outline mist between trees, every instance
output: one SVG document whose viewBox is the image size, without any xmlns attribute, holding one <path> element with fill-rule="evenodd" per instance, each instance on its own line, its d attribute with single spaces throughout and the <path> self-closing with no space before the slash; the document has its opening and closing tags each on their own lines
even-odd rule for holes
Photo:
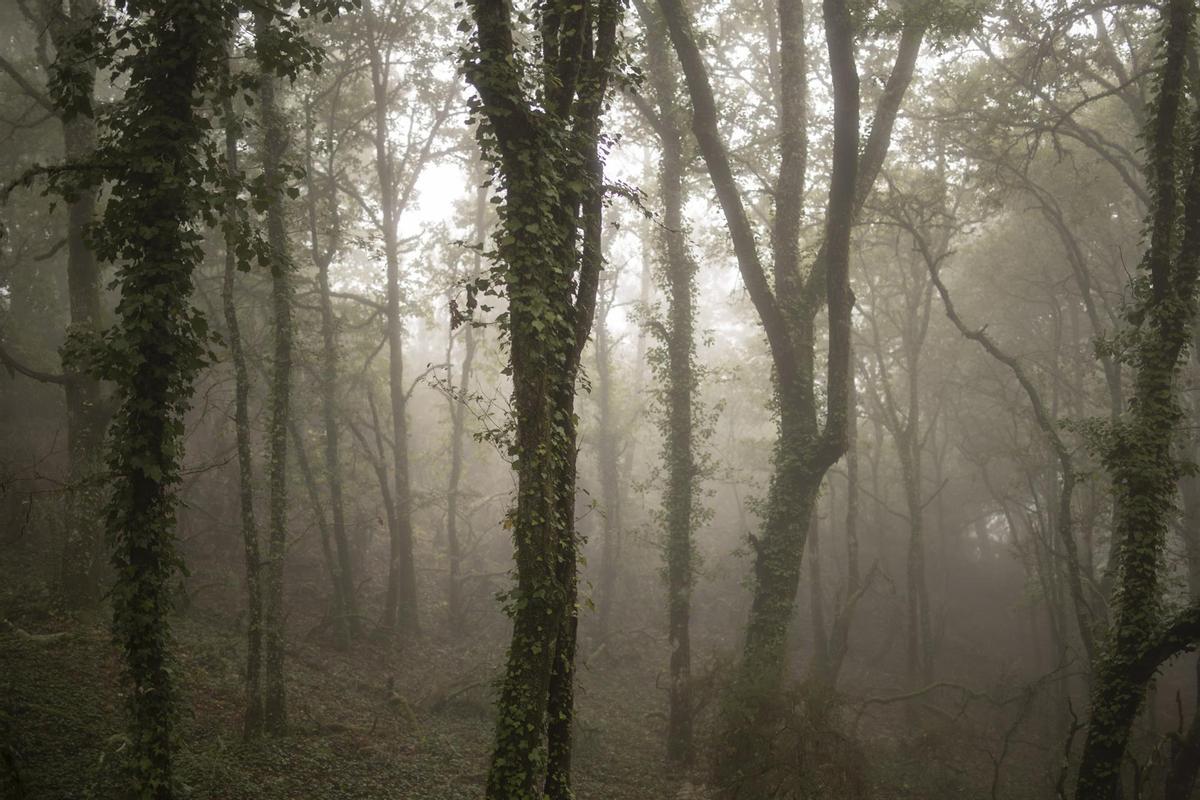
<svg viewBox="0 0 1200 800">
<path fill-rule="evenodd" d="M 967 0 L 430 0 L 119 0 L 15 0 L 0 5 L 0 790 L 2 798 L 809 799 L 1188 800 L 1200 770 L 1200 358 L 1195 351 L 1200 270 L 1200 62 L 1196 3 Z"/>
</svg>

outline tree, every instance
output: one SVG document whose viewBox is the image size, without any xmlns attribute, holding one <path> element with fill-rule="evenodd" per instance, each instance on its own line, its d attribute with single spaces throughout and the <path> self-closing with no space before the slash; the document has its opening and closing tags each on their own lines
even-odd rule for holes
<svg viewBox="0 0 1200 800">
<path fill-rule="evenodd" d="M 431 148 L 450 111 L 453 94 L 448 88 L 431 108 L 426 130 L 415 137 L 410 127 L 407 149 L 400 153 L 389 133 L 389 108 L 395 92 L 392 63 L 397 45 L 395 34 L 398 29 L 415 38 L 418 31 L 411 16 L 386 3 L 368 2 L 364 6 L 364 41 L 370 66 L 372 101 L 372 126 L 370 134 L 374 150 L 379 209 L 378 225 L 382 240 L 387 273 L 386 309 L 393 461 L 393 498 L 395 514 L 386 594 L 380 628 L 386 632 L 415 636 L 419 629 L 415 560 L 413 550 L 412 494 L 409 470 L 407 403 L 403 365 L 403 318 L 401 306 L 401 244 L 399 236 L 399 219 L 414 193 L 418 177 L 429 160 Z"/>
<path fill-rule="evenodd" d="M 847 4 L 831 0 L 822 3 L 833 95 L 833 151 L 823 243 L 806 274 L 802 271 L 800 237 L 808 153 L 807 93 L 808 71 L 803 4 L 783 1 L 777 5 L 777 110 L 778 172 L 771 192 L 774 202 L 771 236 L 773 287 L 723 138 L 712 82 L 681 0 L 659 0 L 684 75 L 693 107 L 692 127 L 722 208 L 742 278 L 765 331 L 773 365 L 778 421 L 774 468 L 761 536 L 752 540 L 755 548 L 754 594 L 741 662 L 724 709 L 724 745 L 718 769 L 720 782 L 732 792 L 745 791 L 749 797 L 759 790 L 745 776 L 757 775 L 769 749 L 764 744 L 784 671 L 785 636 L 792 614 L 809 520 L 824 474 L 846 451 L 851 375 L 849 367 L 851 295 L 849 288 L 850 228 L 884 160 L 898 108 L 910 81 L 920 45 L 930 21 L 928 9 L 913 7 L 903 26 L 896 61 L 876 108 L 869 137 L 859 150 L 860 100 L 854 41 L 854 22 Z M 816 389 L 816 317 L 821 308 L 827 308 L 828 346 L 824 404 Z"/>
<path fill-rule="evenodd" d="M 591 329 L 601 268 L 601 218 L 603 198 L 600 121 L 614 64 L 620 4 L 614 0 L 555 1 L 538 8 L 537 50 L 517 45 L 517 15 L 503 0 L 469 0 L 473 31 L 463 56 L 465 75 L 477 94 L 474 108 L 480 121 L 479 138 L 500 182 L 501 196 L 493 286 L 507 298 L 506 332 L 512 381 L 515 433 L 512 447 L 518 484 L 516 506 L 508 515 L 516 550 L 517 582 L 508 599 L 514 630 L 499 700 L 495 747 L 487 783 L 487 796 L 496 800 L 532 800 L 544 794 L 553 800 L 569 799 L 574 666 L 577 619 L 577 545 L 574 518 L 576 470 L 576 424 L 574 401 L 581 354 Z"/>
<path fill-rule="evenodd" d="M 1111 478 L 1114 496 L 1112 561 L 1115 576 L 1109 630 L 1101 650 L 1091 696 L 1089 722 L 1076 785 L 1076 797 L 1103 800 L 1118 796 L 1121 764 L 1135 717 L 1142 703 L 1146 685 L 1164 660 L 1198 643 L 1200 615 L 1194 607 L 1172 617 L 1164 613 L 1161 597 L 1160 565 L 1181 467 L 1172 446 L 1181 416 L 1175 385 L 1182 355 L 1190 343 L 1196 316 L 1196 283 L 1200 267 L 1200 108 L 1186 72 L 1197 9 L 1191 0 L 1172 0 L 1163 7 L 1162 38 L 1158 86 L 1145 136 L 1149 202 L 1148 247 L 1137 276 L 1128 321 L 1133 327 L 1127 357 L 1132 369 L 1132 397 L 1127 411 L 1117 422 L 1093 426 L 1103 463 Z"/>
<path fill-rule="evenodd" d="M 64 4 L 44 2 L 18 4 L 23 15 L 37 31 L 39 66 L 50 75 L 50 85 L 44 90 L 26 78 L 17 66 L 0 56 L 0 67 L 34 103 L 56 119 L 62 132 L 64 163 L 84 170 L 62 186 L 67 208 L 66 250 L 70 323 L 69 336 L 83 347 L 91 343 L 101 332 L 101 271 L 87 233 L 96 216 L 97 184 L 95 173 L 85 168 L 94 158 L 97 145 L 97 125 L 93 109 L 96 63 L 83 45 L 83 36 L 100 17 L 100 9 L 95 0 L 75 0 Z M 64 354 L 62 375 L 47 375 L 26 368 L 0 349 L 0 358 L 7 366 L 35 379 L 61 384 L 66 399 L 70 484 L 71 524 L 62 558 L 62 593 L 69 607 L 84 607 L 99 601 L 103 545 L 103 536 L 93 512 L 110 407 L 98 378 L 80 358 L 71 358 L 71 347 Z M 75 94 L 65 106 L 55 85 L 72 86 Z M 47 34 L 54 49 L 54 61 L 49 60 L 43 39 Z"/>
<path fill-rule="evenodd" d="M 327 143 L 321 185 L 323 196 L 318 187 L 314 157 L 312 97 L 306 103 L 305 129 L 306 191 L 310 257 L 317 269 L 317 286 L 321 318 L 321 367 L 320 372 L 321 416 L 324 433 L 324 459 L 332 521 L 332 535 L 335 551 L 333 570 L 333 590 L 337 615 L 334 624 L 340 647 L 349 647 L 349 639 L 360 635 L 361 627 L 353 563 L 345 519 L 338 407 L 339 359 L 337 328 L 330 278 L 330 268 L 342 245 L 342 223 L 336 179 L 336 158 L 338 151 L 336 124 L 339 111 L 341 77 L 338 77 L 329 100 L 328 134 L 334 141 Z M 322 209 L 328 217 L 328 235 L 322 243 Z"/>
<path fill-rule="evenodd" d="M 261 547 L 255 508 L 249 401 L 251 386 L 236 300 L 239 244 L 244 241 L 244 223 L 239 208 L 239 197 L 242 180 L 239 170 L 238 147 L 242 132 L 241 121 L 235 116 L 231 91 L 222 106 L 225 128 L 225 166 L 228 172 L 225 189 L 223 226 L 225 247 L 221 300 L 226 329 L 225 333 L 235 382 L 234 421 L 238 468 L 239 504 L 247 601 L 246 705 L 242 732 L 246 738 L 253 738 L 261 732 L 263 721 L 263 703 L 261 682 L 263 609 Z"/>
<path fill-rule="evenodd" d="M 264 574 L 264 679 L 263 722 L 267 732 L 283 733 L 287 720 L 284 670 L 285 640 L 283 583 L 288 534 L 287 465 L 290 416 L 292 355 L 292 296 L 291 275 L 293 268 L 283 208 L 286 144 L 285 121 L 278 106 L 275 67 L 271 60 L 272 10 L 262 8 L 255 11 L 254 22 L 258 75 L 256 88 L 260 112 L 262 166 L 266 192 L 264 203 L 271 290 L 274 346 L 269 393 L 268 452 L 269 512 L 266 568 Z"/>
<path fill-rule="evenodd" d="M 172 768 L 175 739 L 174 683 L 171 674 L 169 613 L 172 605 L 171 578 L 179 565 L 174 542 L 175 489 L 180 477 L 182 416 L 188 404 L 191 381 L 203 362 L 204 321 L 189 304 L 193 270 L 201 258 L 200 236 L 194 225 L 207 202 L 197 154 L 204 139 L 194 95 L 210 89 L 223 70 L 232 21 L 229 5 L 217 1 L 153 0 L 125 8 L 125 16 L 94 21 L 117 37 L 127 37 L 133 47 L 114 58 L 114 71 L 129 82 L 124 96 L 108 121 L 109 129 L 101 154 L 111 186 L 110 197 L 94 239 L 99 257 L 119 264 L 116 281 L 121 294 L 115 327 L 107 333 L 103 374 L 114 381 L 118 409 L 114 418 L 109 463 L 113 481 L 107 516 L 116 580 L 112 595 L 115 634 L 123 653 L 131 690 L 127 693 L 130 716 L 128 796 L 164 800 L 175 796 Z M 68 96 L 69 102 L 86 102 L 87 94 Z"/>
<path fill-rule="evenodd" d="M 465 625 L 462 568 L 464 553 L 459 531 L 462 495 L 461 487 L 464 470 L 464 442 L 467 431 L 468 403 L 472 389 L 472 374 L 478 343 L 474 324 L 468 321 L 462 328 L 463 354 L 456 383 L 451 372 L 447 376 L 447 399 L 451 423 L 450 464 L 446 500 L 446 527 L 449 568 L 447 589 L 449 626 L 454 633 L 462 633 Z M 478 281 L 483 276 L 483 255 L 486 245 L 488 222 L 488 190 L 483 181 L 485 176 L 479 173 L 473 205 L 472 222 L 473 249 L 471 273 L 467 277 L 468 282 Z M 446 354 L 447 365 L 451 363 L 455 341 L 455 324 L 459 322 L 452 312 Z"/>
<path fill-rule="evenodd" d="M 900 464 L 909 533 L 906 573 L 907 614 L 906 671 L 910 686 L 917 688 L 918 679 L 925 685 L 932 684 L 934 676 L 934 648 L 926 563 L 926 538 L 923 457 L 932 423 L 922 417 L 921 359 L 929 328 L 933 286 L 925 271 L 924 263 L 912 255 L 903 257 L 897 236 L 893 242 L 893 256 L 898 265 L 899 285 L 889 291 L 870 281 L 869 310 L 864 310 L 872 336 L 872 349 L 877 368 L 871 397 L 885 427 L 892 436 Z M 880 318 L 893 321 L 899 340 L 898 353 L 890 364 L 887 351 L 892 349 L 885 343 Z M 897 387 L 893 378 L 894 371 L 903 375 L 903 384 Z"/>
<path fill-rule="evenodd" d="M 683 124 L 686 110 L 679 101 L 677 65 L 673 62 L 665 23 L 657 8 L 640 2 L 636 6 L 646 30 L 646 57 L 653 104 L 642 100 L 637 106 L 660 142 L 661 152 L 657 186 L 663 206 L 658 248 L 662 284 L 668 299 L 666 325 L 653 327 L 665 352 L 665 362 L 658 370 L 663 387 L 661 403 L 665 419 L 665 439 L 663 457 L 667 473 L 663 504 L 667 584 L 669 660 L 669 706 L 666 756 L 671 762 L 690 763 L 694 755 L 690 625 L 694 554 L 693 531 L 696 520 L 698 465 L 694 450 L 697 382 L 694 339 L 697 266 L 689 251 L 684 216 L 685 141 Z"/>
</svg>

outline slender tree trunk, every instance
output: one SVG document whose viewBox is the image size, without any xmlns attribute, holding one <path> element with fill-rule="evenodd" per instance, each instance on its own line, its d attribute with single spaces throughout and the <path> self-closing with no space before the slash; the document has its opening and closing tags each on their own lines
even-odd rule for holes
<svg viewBox="0 0 1200 800">
<path fill-rule="evenodd" d="M 465 624 L 462 591 L 462 569 L 463 553 L 458 531 L 460 488 L 464 467 L 463 451 L 466 434 L 466 415 L 471 387 L 472 371 L 477 345 L 473 323 L 467 320 L 463 333 L 463 354 L 458 384 L 449 400 L 451 424 L 451 456 L 450 473 L 447 491 L 447 511 L 446 526 L 449 569 L 448 586 L 448 615 L 451 632 L 462 633 Z M 486 242 L 488 191 L 482 184 L 476 191 L 474 225 L 477 250 L 474 257 L 472 279 L 478 279 L 482 273 L 482 251 Z M 451 363 L 453 340 L 452 334 L 448 342 L 447 363 Z"/>
<path fill-rule="evenodd" d="M 387 585 L 380 627 L 383 631 L 412 638 L 419 634 L 408 444 L 407 397 L 404 385 L 403 348 L 403 320 L 400 300 L 400 245 L 398 236 L 399 204 L 395 157 L 388 140 L 388 116 L 390 78 L 376 39 L 380 34 L 372 23 L 368 28 L 372 40 L 369 51 L 373 95 L 375 167 L 379 187 L 387 286 L 386 303 L 390 406 L 392 422 L 393 498 L 396 509 L 396 525 L 391 534 Z M 366 7 L 367 20 L 375 21 L 375 13 L 369 2 Z"/>
<path fill-rule="evenodd" d="M 1172 740 L 1169 760 L 1164 781 L 1164 800 L 1190 800 L 1200 772 L 1200 658 L 1196 658 L 1193 670 L 1196 695 L 1191 711 L 1192 719 L 1185 732 Z M 1200 475 L 1183 475 L 1179 481 L 1182 513 L 1178 528 L 1185 550 L 1189 595 L 1192 603 L 1200 602 Z M 1185 457 L 1195 463 L 1198 450 L 1194 433 L 1183 435 L 1185 443 Z M 1193 349 L 1192 354 L 1189 396 L 1197 389 L 1197 352 Z M 1193 423 L 1200 415 L 1200 408 L 1193 398 L 1189 411 L 1189 416 Z"/>
<path fill-rule="evenodd" d="M 810 620 L 812 628 L 813 648 L 811 660 L 811 674 L 819 686 L 827 685 L 830 671 L 829 652 L 825 614 L 823 581 L 821 559 L 821 537 L 819 503 L 816 503 L 811 516 L 807 542 L 810 585 Z"/>
<path fill-rule="evenodd" d="M 617 592 L 619 539 L 622 535 L 622 502 L 619 477 L 619 434 L 614 418 L 613 405 L 612 348 L 606 318 L 612 299 L 603 300 L 597 312 L 594 335 L 598 421 L 596 439 L 596 456 L 599 475 L 602 512 L 601 559 L 598 592 L 597 640 L 603 641 L 607 638 L 614 606 L 619 596 Z"/>
<path fill-rule="evenodd" d="M 254 506 L 253 469 L 249 412 L 250 382 L 235 298 L 237 263 L 236 250 L 238 245 L 235 236 L 239 221 L 233 211 L 234 195 L 230 192 L 226 230 L 224 270 L 221 296 L 228 345 L 234 373 L 235 391 L 235 433 L 237 453 L 240 519 L 244 558 L 247 607 L 246 704 L 244 722 L 244 736 L 251 739 L 261 733 L 263 722 L 263 702 L 261 686 L 263 611 L 259 535 Z M 240 125 L 235 118 L 231 100 L 225 100 L 223 112 L 225 117 L 225 157 L 232 184 L 239 175 L 238 158 L 238 142 L 241 134 Z"/>
<path fill-rule="evenodd" d="M 318 531 L 324 564 L 332 587 L 331 620 L 334 630 L 334 639 L 338 650 L 348 650 L 350 646 L 350 636 L 341 588 L 338 563 L 333 544 L 329 521 L 323 506 L 320 490 L 309 459 L 305 442 L 298 425 L 293 421 L 289 422 L 288 428 L 298 467 L 308 494 L 312 513 Z"/>
<path fill-rule="evenodd" d="M 664 344 L 667 352 L 666 379 L 666 438 L 663 455 L 667 474 L 664 498 L 667 572 L 669 663 L 670 676 L 667 757 L 672 763 L 689 764 L 694 759 L 690 629 L 694 553 L 693 532 L 696 517 L 697 469 L 694 421 L 696 387 L 694 329 L 697 266 L 689 251 L 683 212 L 685 200 L 684 113 L 677 101 L 676 65 L 672 62 L 667 29 L 659 11 L 643 5 L 638 7 L 646 27 L 650 76 L 656 97 L 658 133 L 662 151 L 659 169 L 659 188 L 663 203 L 663 223 L 660 241 L 668 302 L 668 318 Z"/>
<path fill-rule="evenodd" d="M 361 619 L 358 608 L 353 559 L 345 521 L 343 493 L 343 474 L 340 457 L 340 431 L 338 420 L 339 353 L 337 339 L 337 323 L 333 307 L 329 272 L 331 263 L 341 245 L 341 226 L 333 161 L 335 148 L 330 148 L 325 172 L 329 177 L 328 199 L 330 219 L 329 243 L 322 249 L 319 236 L 318 197 L 312 162 L 313 144 L 313 122 L 310 114 L 306 113 L 305 147 L 308 187 L 308 211 L 312 259 L 317 268 L 317 282 L 321 316 L 321 358 L 320 389 L 322 418 L 324 430 L 324 457 L 332 525 L 332 537 L 336 550 L 336 561 L 333 574 L 335 604 L 344 618 L 334 623 L 342 644 L 348 647 L 348 639 L 358 637 L 361 632 Z M 333 135 L 337 106 L 335 101 L 330 112 L 329 131 Z"/>
<path fill-rule="evenodd" d="M 908 425 L 913 426 L 898 439 L 897 444 L 901 454 L 902 472 L 909 523 L 909 541 L 906 572 L 907 631 L 906 671 L 909 685 L 915 688 L 920 681 L 927 685 L 933 681 L 933 667 L 930 656 L 932 639 L 926 570 L 926 552 L 924 514 L 921 492 L 921 448 L 917 439 L 918 409 L 910 407 Z"/>
<path fill-rule="evenodd" d="M 268 477 L 270 493 L 269 508 L 268 551 L 264 574 L 264 727 L 270 733 L 283 733 L 287 723 L 284 659 L 285 638 L 284 571 L 288 535 L 287 458 L 290 411 L 292 340 L 291 276 L 292 266 L 285 223 L 282 190 L 277 190 L 271 196 L 266 212 L 267 237 L 270 250 L 274 345 L 270 382 L 270 417 L 268 431 Z M 263 135 L 263 171 L 269 186 L 280 187 L 282 179 L 281 167 L 286 147 L 285 124 L 276 99 L 276 82 L 269 65 L 259 64 L 258 95 Z M 257 38 L 267 35 L 271 21 L 264 10 L 255 15 L 255 30 Z"/>
<path fill-rule="evenodd" d="M 847 475 L 845 530 L 845 540 L 847 560 L 847 582 L 844 601 L 838 609 L 830 629 L 827 662 L 826 683 L 829 688 L 835 688 L 848 649 L 850 631 L 856 607 L 866 590 L 861 571 L 858 536 L 859 490 L 859 464 L 857 442 L 857 424 L 858 414 L 856 392 L 852 385 L 850 396 L 847 438 L 848 444 L 846 457 Z"/>
</svg>

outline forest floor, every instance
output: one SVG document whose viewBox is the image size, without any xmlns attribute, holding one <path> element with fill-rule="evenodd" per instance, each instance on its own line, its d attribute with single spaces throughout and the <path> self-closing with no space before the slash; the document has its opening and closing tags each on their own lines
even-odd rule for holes
<svg viewBox="0 0 1200 800">
<path fill-rule="evenodd" d="M 392 646 L 366 640 L 345 654 L 321 644 L 292 641 L 287 654 L 289 734 L 248 743 L 241 737 L 244 638 L 227 617 L 193 610 L 174 619 L 181 703 L 180 746 L 176 769 L 189 797 L 222 800 L 259 798 L 444 800 L 481 797 L 492 730 L 492 678 L 503 657 L 502 648 L 479 643 L 448 647 L 428 638 L 401 651 Z M 0 739 L 0 797 L 28 800 L 113 797 L 119 751 L 123 745 L 120 661 L 104 621 L 67 620 L 45 610 L 45 606 L 8 590 L 0 590 Z M 609 658 L 602 669 L 582 668 L 579 677 L 575 775 L 580 798 L 670 798 L 689 794 L 662 766 L 662 693 L 627 671 L 638 666 Z"/>
</svg>

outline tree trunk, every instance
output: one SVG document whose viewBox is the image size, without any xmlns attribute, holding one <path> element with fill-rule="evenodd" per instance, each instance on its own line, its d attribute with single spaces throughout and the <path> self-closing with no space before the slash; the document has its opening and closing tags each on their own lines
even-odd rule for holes
<svg viewBox="0 0 1200 800">
<path fill-rule="evenodd" d="M 514 15 L 510 5 L 494 0 L 468 0 L 475 28 L 463 70 L 478 94 L 489 135 L 481 138 L 497 167 L 504 198 L 499 206 L 498 265 L 492 276 L 508 297 L 509 361 L 513 384 L 517 501 L 508 518 L 514 537 L 517 583 L 508 600 L 514 631 L 500 692 L 494 748 L 485 794 L 491 800 L 569 800 L 574 664 L 577 617 L 577 540 L 574 521 L 576 466 L 575 384 L 583 348 L 592 327 L 601 267 L 601 216 L 604 196 L 599 126 L 615 54 L 621 8 L 612 0 L 591 0 L 546 14 L 542 28 L 544 85 L 535 104 L 515 68 Z"/>
<path fill-rule="evenodd" d="M 1172 450 L 1180 415 L 1174 384 L 1182 352 L 1189 342 L 1196 317 L 1196 281 L 1200 256 L 1200 137 L 1182 138 L 1183 112 L 1194 103 L 1185 75 L 1197 10 L 1192 0 L 1172 0 L 1163 7 L 1164 25 L 1159 92 L 1146 143 L 1151 198 L 1149 247 L 1143 263 L 1143 274 L 1149 278 L 1148 295 L 1138 298 L 1144 319 L 1134 365 L 1132 401 L 1126 417 L 1109 432 L 1102 455 L 1113 486 L 1112 560 L 1116 568 L 1109 631 L 1093 684 L 1089 725 L 1077 780 L 1077 800 L 1110 800 L 1119 792 L 1121 763 L 1147 685 L 1164 654 L 1164 629 L 1160 595 L 1160 563 L 1180 471 Z M 1195 643 L 1166 639 L 1167 650 Z M 1200 123 L 1200 112 L 1188 124 Z"/>
<path fill-rule="evenodd" d="M 221 299 L 226 328 L 226 339 L 234 372 L 235 392 L 235 434 L 237 455 L 240 517 L 244 556 L 247 605 L 246 704 L 243 731 L 245 738 L 252 738 L 261 733 L 263 721 L 263 701 L 261 687 L 263 605 L 262 598 L 260 544 L 254 505 L 253 472 L 249 410 L 250 383 L 235 298 L 238 243 L 234 234 L 239 222 L 233 210 L 234 191 L 230 191 L 226 221 L 225 256 Z M 235 118 L 231 100 L 226 100 L 223 107 L 225 119 L 225 148 L 226 166 L 232 183 L 239 177 L 238 156 L 238 141 L 241 134 L 240 125 Z"/>
<path fill-rule="evenodd" d="M 203 130 L 196 116 L 195 96 L 225 59 L 226 20 L 206 8 L 176 2 L 166 14 L 158 3 L 129 9 L 132 18 L 121 23 L 139 25 L 142 46 L 121 63 L 128 80 L 125 102 L 113 115 L 114 176 L 99 233 L 104 255 L 122 260 L 116 277 L 121 293 L 116 332 L 123 345 L 112 366 L 120 405 L 114 421 L 109 460 L 112 483 L 107 517 L 116 580 L 111 593 L 114 635 L 121 648 L 129 683 L 125 696 L 130 718 L 123 796 L 165 800 L 175 797 L 173 765 L 177 739 L 176 693 L 170 654 L 170 614 L 179 559 L 175 546 L 175 491 L 180 479 L 183 420 L 193 378 L 203 361 L 196 312 L 191 308 L 192 274 L 202 255 L 193 228 L 197 221 L 197 166 Z"/>
<path fill-rule="evenodd" d="M 332 538 L 337 553 L 334 568 L 334 604 L 344 619 L 335 622 L 339 642 L 348 647 L 348 639 L 358 637 L 361 632 L 361 619 L 358 608 L 353 559 L 345 521 L 338 413 L 339 354 L 337 339 L 337 325 L 332 302 L 329 268 L 341 244 L 341 226 L 333 161 L 335 148 L 330 147 L 325 172 L 329 177 L 328 201 L 331 218 L 329 241 L 323 250 L 320 244 L 318 214 L 318 197 L 312 164 L 313 142 L 313 123 L 310 114 L 306 113 L 305 148 L 308 188 L 308 211 L 312 259 L 317 268 L 317 283 L 321 315 L 321 357 L 320 388 L 322 419 L 324 430 L 324 457 L 332 525 Z M 335 102 L 330 112 L 329 133 L 333 133 L 337 107 Z"/>
<path fill-rule="evenodd" d="M 331 619 L 334 630 L 334 639 L 337 649 L 344 651 L 350 648 L 350 633 L 347 622 L 348 618 L 342 597 L 338 562 L 334 550 L 329 522 L 323 507 L 320 490 L 309 460 L 306 446 L 299 427 L 294 420 L 289 422 L 288 427 L 298 467 L 308 494 L 312 513 L 318 531 L 324 564 L 331 583 Z"/>
<path fill-rule="evenodd" d="M 622 533 L 622 501 L 619 478 L 619 432 L 616 425 L 612 406 L 613 380 L 612 348 L 606 320 L 611 303 L 610 297 L 602 301 L 596 315 L 594 338 L 596 365 L 596 379 L 595 384 L 598 412 L 595 450 L 599 475 L 602 512 L 601 557 L 597 604 L 597 641 L 603 641 L 607 638 L 614 606 L 617 600 L 618 555 Z"/>
<path fill-rule="evenodd" d="M 874 182 L 887 151 L 896 114 L 911 79 L 927 21 L 917 19 L 903 25 L 897 57 L 874 114 L 870 135 L 860 151 L 859 128 L 860 101 L 851 10 L 841 0 L 824 0 L 822 5 L 833 92 L 833 155 L 823 241 L 809 270 L 802 271 L 800 239 L 807 151 L 807 71 L 802 3 L 779 2 L 779 170 L 774 196 L 772 287 L 720 127 L 718 109 L 704 60 L 691 29 L 689 16 L 680 0 L 658 0 L 693 101 L 692 127 L 723 212 L 743 281 L 764 328 L 774 368 L 780 422 L 762 537 L 756 543 L 754 598 L 747 627 L 743 656 L 725 703 L 717 775 L 724 792 L 749 797 L 762 796 L 754 782 L 771 766 L 769 720 L 783 676 L 786 631 L 793 609 L 808 519 L 825 471 L 844 453 L 853 373 L 849 370 L 851 297 L 848 278 L 851 227 Z M 819 407 L 815 383 L 815 319 L 821 308 L 827 309 L 828 346 L 824 408 Z"/>
<path fill-rule="evenodd" d="M 272 287 L 274 350 L 270 381 L 270 419 L 268 425 L 268 451 L 269 510 L 268 551 L 264 574 L 264 727 L 270 733 L 283 733 L 287 723 L 284 659 L 285 642 L 284 573 L 288 534 L 287 457 L 290 414 L 292 340 L 291 276 L 292 268 L 284 216 L 281 169 L 286 147 L 285 123 L 276 101 L 276 82 L 270 66 L 260 63 L 257 89 L 263 135 L 262 150 L 263 170 L 268 186 L 279 187 L 270 196 L 266 217 Z M 255 33 L 258 38 L 267 36 L 271 22 L 266 10 L 255 14 Z"/>
<path fill-rule="evenodd" d="M 447 491 L 447 509 L 446 526 L 449 569 L 448 586 L 448 620 L 451 632 L 462 633 L 465 624 L 462 594 L 462 548 L 458 532 L 460 489 L 463 471 L 463 452 L 466 433 L 466 415 L 471 383 L 473 364 L 477 346 L 473 323 L 467 320 L 463 332 L 463 357 L 457 386 L 453 386 L 449 404 L 451 423 L 451 454 L 450 473 Z M 482 252 L 486 243 L 488 194 L 487 189 L 481 185 L 476 192 L 474 225 L 477 250 L 474 257 L 472 279 L 478 279 L 482 274 Z M 452 334 L 448 342 L 447 363 L 451 363 L 453 340 Z"/>
<path fill-rule="evenodd" d="M 688 249 L 683 211 L 685 202 L 684 113 L 677 101 L 676 67 L 670 57 L 668 33 L 660 12 L 644 5 L 638 6 L 646 28 L 650 78 L 654 89 L 657 109 L 656 127 L 662 150 L 658 181 L 663 204 L 663 223 L 659 246 L 665 266 L 665 287 L 669 303 L 665 340 L 667 359 L 665 381 L 666 430 L 663 457 L 666 466 L 665 517 L 670 688 L 667 742 L 667 758 L 673 763 L 690 764 L 694 757 L 690 633 L 691 595 L 694 582 L 694 555 L 693 532 L 696 518 L 697 488 L 694 418 L 696 395 L 694 327 L 697 266 Z"/>
<path fill-rule="evenodd" d="M 68 529 L 62 557 L 62 595 L 68 607 L 78 609 L 93 606 L 101 599 L 101 573 L 104 562 L 103 528 L 95 512 L 101 497 L 96 474 L 102 468 L 104 444 L 109 415 L 100 380 L 87 363 L 77 363 L 64 357 L 64 390 L 67 412 L 67 433 L 69 462 Z M 45 17 L 42 21 L 58 54 L 55 69 L 85 89 L 87 110 L 72 114 L 58 109 L 65 161 L 69 164 L 84 164 L 95 157 L 97 130 L 91 110 L 96 62 L 81 57 L 72 40 L 92 24 L 99 7 L 93 0 L 76 0 L 62 8 L 45 2 Z M 100 267 L 85 234 L 96 216 L 97 188 L 84 180 L 66 200 L 67 218 L 67 275 L 70 322 L 69 337 L 97 338 L 102 325 Z"/>
<path fill-rule="evenodd" d="M 396 512 L 396 524 L 391 533 L 387 586 L 380 626 L 382 631 L 411 638 L 419 634 L 408 444 L 407 398 L 403 376 L 403 321 L 400 304 L 400 245 L 398 237 L 399 207 L 394 154 L 388 141 L 388 113 L 390 79 L 375 37 L 374 25 L 369 25 L 372 41 L 369 51 L 373 95 L 375 167 L 379 187 L 387 286 L 386 297 L 386 316 L 389 363 L 389 387 L 392 424 L 393 496 Z M 368 2 L 365 12 L 369 21 L 374 22 L 375 12 Z"/>
<path fill-rule="evenodd" d="M 810 588 L 810 620 L 812 628 L 813 649 L 811 661 L 811 675 L 817 686 L 827 685 L 830 671 L 829 644 L 825 615 L 823 582 L 821 558 L 821 536 L 819 502 L 814 504 L 814 508 L 811 516 L 807 543 L 808 549 Z"/>
</svg>

